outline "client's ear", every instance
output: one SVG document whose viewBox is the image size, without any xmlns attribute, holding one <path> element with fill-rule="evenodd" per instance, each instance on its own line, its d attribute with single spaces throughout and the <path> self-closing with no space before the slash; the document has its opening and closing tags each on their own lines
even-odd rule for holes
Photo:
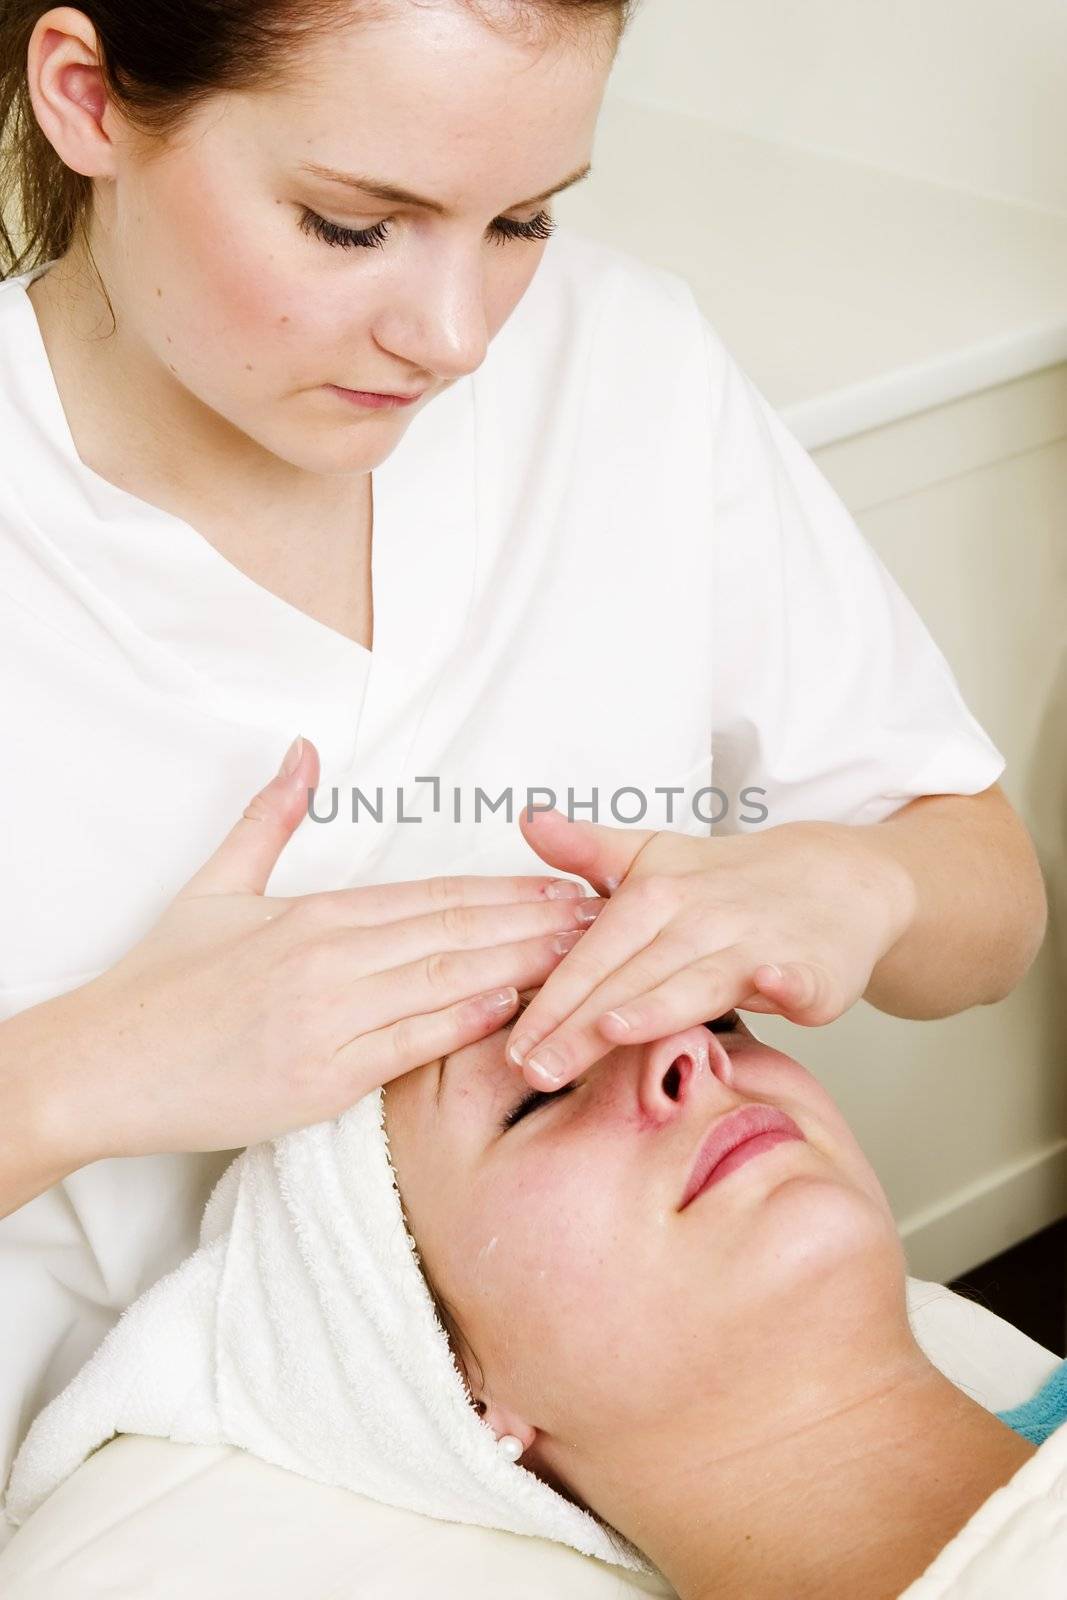
<svg viewBox="0 0 1067 1600">
<path fill-rule="evenodd" d="M 515 1412 L 479 1397 L 475 1402 L 475 1408 L 492 1429 L 498 1440 L 506 1435 L 518 1438 L 522 1444 L 524 1453 L 531 1447 L 537 1436 L 537 1430 L 526 1422 Z"/>
</svg>

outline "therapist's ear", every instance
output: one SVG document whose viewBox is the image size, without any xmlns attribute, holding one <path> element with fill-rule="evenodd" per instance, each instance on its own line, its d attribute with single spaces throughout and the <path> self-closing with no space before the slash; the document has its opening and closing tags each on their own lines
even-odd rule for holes
<svg viewBox="0 0 1067 1600">
<path fill-rule="evenodd" d="M 45 12 L 31 34 L 27 57 L 27 81 L 33 109 L 40 128 L 67 167 L 86 177 L 114 178 L 117 168 L 115 147 L 104 123 L 110 104 L 101 68 L 96 30 L 82 11 L 64 5 Z"/>
</svg>

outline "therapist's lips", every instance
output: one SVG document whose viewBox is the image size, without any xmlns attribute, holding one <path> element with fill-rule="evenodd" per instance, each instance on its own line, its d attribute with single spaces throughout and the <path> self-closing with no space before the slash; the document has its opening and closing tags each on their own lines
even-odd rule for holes
<svg viewBox="0 0 1067 1600">
<path fill-rule="evenodd" d="M 377 393 L 357 391 L 334 385 L 325 386 L 350 403 L 369 409 L 388 409 L 409 405 L 421 398 L 426 391 L 419 391 L 412 394 L 392 393 Z"/>
<path fill-rule="evenodd" d="M 752 1104 L 730 1113 L 716 1122 L 699 1150 L 678 1210 L 683 1209 L 704 1190 L 750 1159 L 786 1140 L 803 1140 L 804 1136 L 794 1121 L 787 1114 L 775 1107 L 763 1104 Z"/>
</svg>

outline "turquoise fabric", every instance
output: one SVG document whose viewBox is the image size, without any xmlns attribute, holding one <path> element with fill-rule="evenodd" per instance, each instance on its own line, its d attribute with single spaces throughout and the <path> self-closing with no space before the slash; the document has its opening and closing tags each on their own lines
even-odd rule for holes
<svg viewBox="0 0 1067 1600">
<path fill-rule="evenodd" d="M 1031 1399 L 1012 1409 L 996 1413 L 998 1417 L 1015 1431 L 1035 1444 L 1040 1445 L 1060 1426 L 1067 1421 L 1067 1360 L 1065 1360 Z"/>
</svg>

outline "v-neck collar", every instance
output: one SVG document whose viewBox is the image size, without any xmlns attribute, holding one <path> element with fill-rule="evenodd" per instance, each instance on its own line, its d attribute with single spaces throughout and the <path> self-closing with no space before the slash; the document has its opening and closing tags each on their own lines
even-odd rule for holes
<svg viewBox="0 0 1067 1600">
<path fill-rule="evenodd" d="M 36 448 L 14 453 L 11 464 L 23 504 L 31 509 L 36 531 L 100 598 L 116 636 L 132 629 L 137 637 L 118 644 L 138 657 L 138 672 L 160 685 L 206 702 L 217 716 L 296 733 L 310 706 L 315 709 L 323 783 L 363 766 L 363 752 L 398 778 L 427 701 L 464 629 L 470 605 L 476 556 L 474 395 L 472 378 L 459 380 L 414 416 L 393 453 L 372 473 L 373 527 L 372 553 L 373 651 L 300 611 L 233 566 L 193 525 L 101 477 L 79 458 L 27 286 L 50 267 L 50 262 L 0 286 L 15 296 L 14 408 L 26 426 L 40 430 Z M 59 471 L 40 473 L 40 443 L 44 444 Z"/>
</svg>

